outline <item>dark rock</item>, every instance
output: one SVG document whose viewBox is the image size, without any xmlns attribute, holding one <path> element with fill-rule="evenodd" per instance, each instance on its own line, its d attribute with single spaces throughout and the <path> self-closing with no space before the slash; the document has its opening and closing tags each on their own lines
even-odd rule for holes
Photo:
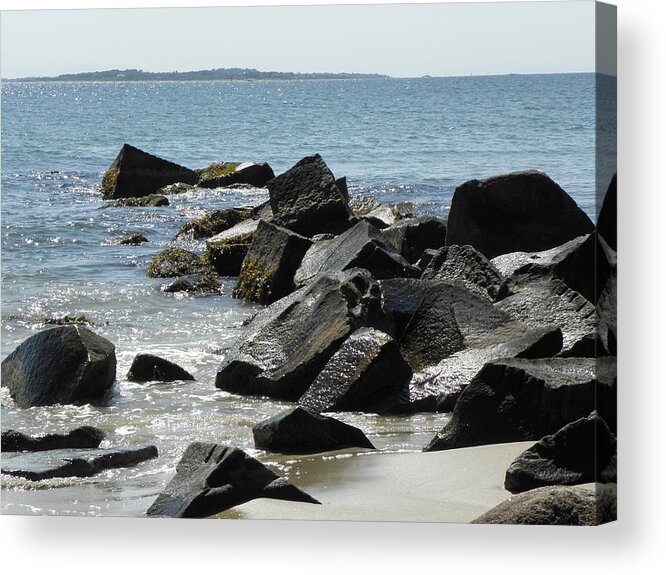
<svg viewBox="0 0 666 575">
<path fill-rule="evenodd" d="M 617 175 L 614 175 L 610 183 L 604 198 L 598 218 L 597 223 L 597 230 L 600 236 L 603 237 L 609 247 L 617 252 Z"/>
<path fill-rule="evenodd" d="M 195 184 L 198 178 L 197 174 L 192 170 L 149 154 L 125 143 L 117 157 L 103 176 L 101 189 L 104 199 L 110 199 L 147 196 L 154 193 L 164 186 L 179 182 L 190 184 Z"/>
<path fill-rule="evenodd" d="M 162 291 L 166 293 L 176 293 L 180 292 L 197 293 L 221 293 L 223 287 L 217 276 L 210 274 L 193 274 L 195 275 L 182 276 L 167 284 L 162 287 Z"/>
<path fill-rule="evenodd" d="M 96 321 L 88 318 L 83 314 L 75 315 L 71 315 L 67 314 L 59 317 L 50 317 L 42 319 L 45 325 L 89 325 L 93 326 L 98 325 Z"/>
<path fill-rule="evenodd" d="M 272 221 L 274 215 L 269 200 L 257 206 L 251 208 L 252 212 L 252 217 L 257 220 L 262 219 L 268 221 Z"/>
<path fill-rule="evenodd" d="M 344 177 L 337 178 L 335 182 L 340 192 L 346 203 L 349 203 L 349 194 L 347 182 L 347 178 L 343 176 Z"/>
<path fill-rule="evenodd" d="M 178 365 L 160 357 L 150 354 L 137 354 L 134 359 L 126 377 L 128 381 L 139 382 L 157 381 L 168 382 L 180 380 L 185 381 L 193 381 L 194 377 Z"/>
<path fill-rule="evenodd" d="M 594 526 L 617 519 L 615 490 L 612 486 L 592 488 L 585 486 L 549 486 L 528 491 L 505 501 L 477 518 L 471 523 L 480 524 L 558 525 L 579 526 Z"/>
<path fill-rule="evenodd" d="M 390 321 L 381 309 L 381 294 L 377 285 L 366 271 L 353 270 L 348 272 L 321 276 L 311 284 L 263 309 L 251 320 L 225 358 L 217 373 L 216 386 L 221 389 L 239 394 L 263 395 L 295 401 L 302 396 L 331 357 L 353 331 L 364 326 L 371 326 L 387 331 Z"/>
<path fill-rule="evenodd" d="M 148 240 L 143 234 L 139 233 L 132 233 L 123 236 L 119 238 L 118 243 L 122 245 L 139 245 L 148 241 Z"/>
<path fill-rule="evenodd" d="M 421 257 L 415 265 L 423 272 L 427 267 L 438 252 L 439 250 L 428 248 L 423 253 Z"/>
<path fill-rule="evenodd" d="M 232 295 L 241 299 L 266 304 L 271 303 L 294 291 L 294 276 L 306 252 L 311 245 L 311 240 L 292 231 L 261 220 L 254 235 L 246 256 L 242 264 L 237 282 Z"/>
<path fill-rule="evenodd" d="M 120 199 L 113 203 L 103 207 L 161 207 L 169 205 L 169 202 L 165 195 L 152 194 L 140 197 L 128 197 Z"/>
<path fill-rule="evenodd" d="M 376 329 L 366 327 L 357 330 L 349 336 L 339 349 L 331 358 L 299 401 L 301 405 L 318 412 L 345 411 L 357 411 L 383 413 L 390 411 L 405 401 L 408 394 L 408 387 L 412 371 L 401 355 L 397 344 L 393 338 L 385 333 Z"/>
<path fill-rule="evenodd" d="M 210 238 L 233 227 L 242 221 L 248 219 L 252 214 L 251 210 L 245 209 L 232 208 L 224 210 L 216 210 L 206 213 L 203 217 L 189 221 L 182 225 L 176 236 L 176 240 L 196 240 L 206 238 Z"/>
<path fill-rule="evenodd" d="M 545 277 L 539 280 L 529 276 L 514 277 L 511 288 L 515 293 L 495 304 L 496 308 L 534 328 L 555 324 L 561 328 L 563 336 L 563 356 L 584 352 L 589 349 L 588 340 L 596 336 L 597 326 L 594 306 L 578 293 L 570 289 L 561 281 L 555 278 Z M 605 350 L 599 349 L 596 355 L 606 355 Z"/>
<path fill-rule="evenodd" d="M 362 216 L 366 215 L 373 210 L 382 206 L 375 198 L 369 196 L 357 195 L 349 198 L 349 206 L 355 216 Z"/>
<path fill-rule="evenodd" d="M 22 477 L 32 481 L 37 481 L 46 479 L 68 477 L 87 477 L 95 475 L 105 470 L 133 466 L 143 461 L 157 457 L 158 453 L 156 446 L 143 446 L 123 449 L 55 450 L 22 455 L 2 460 L 2 473 L 8 475 Z"/>
<path fill-rule="evenodd" d="M 361 268 L 366 269 L 377 279 L 382 279 L 398 277 L 416 277 L 420 276 L 420 271 L 409 263 L 402 257 L 387 250 L 382 242 L 380 231 L 367 222 L 361 221 L 345 232 L 333 239 L 315 242 L 306 253 L 299 268 L 296 273 L 294 280 L 297 286 L 302 286 L 306 284 L 319 274 L 342 271 L 354 268 Z"/>
<path fill-rule="evenodd" d="M 516 277 L 531 276 L 536 277 L 553 276 L 561 280 L 571 289 L 577 292 L 594 304 L 597 300 L 607 281 L 610 273 L 610 264 L 595 232 L 589 235 L 576 238 L 562 245 L 546 251 L 533 253 L 520 252 L 501 255 L 491 261 L 503 275 L 509 278 L 505 290 L 511 292 L 512 276 Z"/>
<path fill-rule="evenodd" d="M 563 244 L 576 237 L 591 233 L 594 229 L 592 222 L 565 191 L 545 174 L 534 171 L 526 171 L 497 176 L 484 180 L 471 180 L 456 188 L 452 201 L 448 223 L 446 245 L 471 245 L 490 259 L 502 254 L 521 251 L 530 252 L 543 251 Z"/>
<path fill-rule="evenodd" d="M 582 417 L 597 409 L 611 427 L 615 427 L 615 420 L 608 420 L 608 405 L 615 390 L 615 361 L 610 358 L 553 358 L 536 360 L 510 359 L 487 363 L 462 392 L 456 403 L 451 419 L 424 450 L 432 451 L 487 444 L 534 440 L 556 432 L 565 425 Z"/>
<path fill-rule="evenodd" d="M 374 449 L 372 444 L 361 430 L 330 417 L 326 417 L 299 406 L 287 410 L 259 423 L 253 427 L 254 444 L 256 448 L 281 453 L 312 453 L 336 450 L 355 447 Z"/>
<path fill-rule="evenodd" d="M 433 248 L 437 249 L 445 245 L 447 232 L 446 223 L 441 219 L 431 216 L 423 216 L 401 220 L 382 231 L 382 237 L 388 246 L 403 256 L 411 263 L 417 262 L 421 257 L 425 249 Z"/>
<path fill-rule="evenodd" d="M 188 447 L 177 466 L 175 476 L 147 511 L 147 515 L 161 517 L 195 518 L 206 517 L 213 515 L 256 498 L 268 498 L 318 504 L 319 502 L 270 470 L 258 461 L 237 448 L 208 443 L 192 443 Z"/>
<path fill-rule="evenodd" d="M 1 445 L 2 452 L 37 451 L 60 449 L 97 448 L 105 437 L 104 432 L 97 428 L 89 426 L 83 426 L 72 430 L 65 434 L 49 434 L 37 437 L 30 436 L 16 430 L 7 430 L 2 432 Z"/>
<path fill-rule="evenodd" d="M 266 186 L 269 190 L 271 207 L 277 224 L 306 236 L 310 236 L 320 233 L 339 233 L 349 227 L 348 221 L 352 214 L 344 197 L 337 185 L 334 176 L 319 154 L 303 159 L 286 172 L 267 182 Z"/>
<path fill-rule="evenodd" d="M 196 189 L 196 186 L 191 185 L 183 182 L 178 182 L 176 183 L 167 185 L 157 190 L 157 194 L 166 195 L 173 195 L 186 193 Z"/>
<path fill-rule="evenodd" d="M 256 231 L 259 224 L 259 220 L 246 219 L 233 227 L 212 237 L 207 242 L 203 260 L 221 276 L 238 276 Z"/>
<path fill-rule="evenodd" d="M 221 163 L 215 162 L 199 172 L 199 176 L 198 187 L 211 189 L 238 184 L 246 184 L 258 188 L 264 187 L 268 181 L 275 177 L 273 170 L 267 163 L 254 163 L 250 162 L 240 163 Z"/>
<path fill-rule="evenodd" d="M 611 464 L 611 460 L 616 452 L 616 439 L 604 421 L 595 412 L 586 418 L 582 418 L 568 424 L 554 434 L 546 436 L 519 456 L 509 467 L 505 476 L 505 488 L 513 494 L 548 485 L 573 485 L 592 482 L 603 482 L 603 471 Z"/>
<path fill-rule="evenodd" d="M 611 268 L 609 277 L 597 303 L 596 309 L 597 329 L 597 335 L 610 355 L 617 356 L 617 266 L 614 252 L 607 250 L 606 252 L 609 257 Z"/>
<path fill-rule="evenodd" d="M 471 291 L 494 300 L 497 296 L 504 278 L 498 270 L 485 256 L 469 245 L 462 246 L 454 245 L 440 248 L 432 258 L 422 273 L 421 279 L 444 280 L 460 281 Z"/>
<path fill-rule="evenodd" d="M 179 277 L 179 276 L 199 274 L 208 272 L 209 268 L 206 264 L 197 254 L 179 247 L 169 247 L 155 255 L 148 264 L 146 275 L 151 278 Z"/>
<path fill-rule="evenodd" d="M 8 387 L 11 396 L 20 408 L 58 404 L 83 403 L 103 398 L 113 386 L 116 373 L 116 358 L 114 345 L 106 339 L 79 325 L 70 325 L 42 331 L 24 341 L 8 356 L 2 362 L 2 386 Z"/>
</svg>

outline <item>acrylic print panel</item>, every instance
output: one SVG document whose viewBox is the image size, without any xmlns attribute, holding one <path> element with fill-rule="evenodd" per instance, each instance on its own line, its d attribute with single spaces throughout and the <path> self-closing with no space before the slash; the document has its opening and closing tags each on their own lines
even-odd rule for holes
<svg viewBox="0 0 666 575">
<path fill-rule="evenodd" d="M 508 3 L 4 12 L 2 23 L 2 514 L 460 522 L 595 525 L 616 518 L 616 350 L 615 7 L 591 2 Z M 187 27 L 198 30 L 185 41 L 174 42 Z M 120 46 L 113 31 L 121 28 L 126 38 Z"/>
</svg>

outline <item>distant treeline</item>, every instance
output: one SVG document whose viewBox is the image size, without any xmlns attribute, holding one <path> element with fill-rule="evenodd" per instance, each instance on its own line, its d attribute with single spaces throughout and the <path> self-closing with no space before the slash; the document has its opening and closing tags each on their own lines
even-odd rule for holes
<svg viewBox="0 0 666 575">
<path fill-rule="evenodd" d="M 254 69 L 232 68 L 220 68 L 216 69 L 182 72 L 146 72 L 142 70 L 134 69 L 118 70 L 118 69 L 70 74 L 63 74 L 53 77 L 32 77 L 16 78 L 17 81 L 141 81 L 145 80 L 156 81 L 174 81 L 237 80 L 263 80 L 267 79 L 288 80 L 333 79 L 357 79 L 384 78 L 388 76 L 377 74 L 340 73 L 305 73 L 283 72 L 264 72 Z"/>
</svg>

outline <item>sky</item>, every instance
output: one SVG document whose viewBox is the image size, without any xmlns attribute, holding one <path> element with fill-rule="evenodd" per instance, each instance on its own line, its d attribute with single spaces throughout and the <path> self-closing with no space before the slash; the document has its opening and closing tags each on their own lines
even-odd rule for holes
<svg viewBox="0 0 666 575">
<path fill-rule="evenodd" d="M 229 67 L 254 68 L 265 71 L 382 73 L 398 77 L 430 75 L 439 76 L 522 73 L 594 72 L 594 3 L 590 1 L 534 2 L 237 7 L 203 8 L 152 8 L 2 11 L 0 72 L 3 78 L 53 75 L 100 70 L 134 68 L 150 71 L 182 71 Z"/>
</svg>

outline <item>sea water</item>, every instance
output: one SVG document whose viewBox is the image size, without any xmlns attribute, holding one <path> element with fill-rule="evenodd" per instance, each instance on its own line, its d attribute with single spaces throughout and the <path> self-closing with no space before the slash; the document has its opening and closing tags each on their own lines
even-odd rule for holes
<svg viewBox="0 0 666 575">
<path fill-rule="evenodd" d="M 125 142 L 167 159 L 196 169 L 215 161 L 267 161 L 278 174 L 305 156 L 319 152 L 337 176 L 347 176 L 351 195 L 370 195 L 383 202 L 408 202 L 412 211 L 447 217 L 454 188 L 466 181 L 515 170 L 538 169 L 549 174 L 595 220 L 595 75 L 589 74 L 437 78 L 307 81 L 205 82 L 129 82 L 91 83 L 63 82 L 2 82 L 2 359 L 28 337 L 45 328 L 45 319 L 83 314 L 94 323 L 91 329 L 114 342 L 118 360 L 117 383 L 109 402 L 99 405 L 16 408 L 6 389 L 2 389 L 2 426 L 34 434 L 65 431 L 80 425 L 96 425 L 108 434 L 103 446 L 120 447 L 151 443 L 158 446 L 160 457 L 130 469 L 111 470 L 91 478 L 31 482 L 3 476 L 2 513 L 141 515 L 168 481 L 183 450 L 191 441 L 213 441 L 241 447 L 289 475 L 288 460 L 253 449 L 251 426 L 291 405 L 278 401 L 232 395 L 214 388 L 216 366 L 239 335 L 241 324 L 259 308 L 231 298 L 233 279 L 224 279 L 221 295 L 166 294 L 159 289 L 167 280 L 146 278 L 146 266 L 152 255 L 170 245 L 181 223 L 212 209 L 257 205 L 268 198 L 266 190 L 198 190 L 170 197 L 169 207 L 105 209 L 99 190 L 102 175 Z M 345 412 L 340 419 L 362 428 L 376 446 L 387 451 L 419 451 L 446 422 L 448 415 L 433 413 L 391 418 Z M 124 379 L 133 358 L 139 352 L 155 353 L 178 363 L 195 376 L 196 382 L 135 384 Z M 126 232 L 142 232 L 150 241 L 140 246 L 117 245 L 113 240 Z M 188 242 L 182 246 L 201 253 L 204 242 Z"/>
</svg>

